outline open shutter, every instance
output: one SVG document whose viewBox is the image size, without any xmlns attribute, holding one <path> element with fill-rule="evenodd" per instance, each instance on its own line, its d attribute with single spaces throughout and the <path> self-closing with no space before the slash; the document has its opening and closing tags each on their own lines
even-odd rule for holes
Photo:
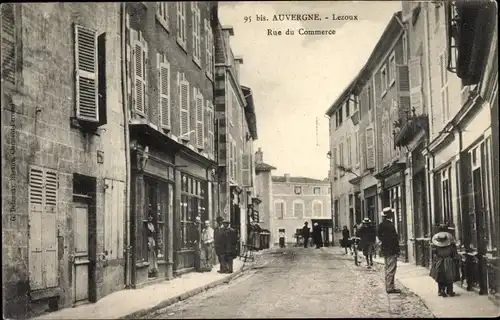
<svg viewBox="0 0 500 320">
<path fill-rule="evenodd" d="M 250 161 L 251 156 L 247 153 L 243 153 L 242 158 L 242 175 L 243 177 L 242 182 L 243 186 L 251 186 L 251 180 Z"/>
<path fill-rule="evenodd" d="M 338 169 L 337 167 L 339 163 L 338 162 L 337 149 L 335 146 L 332 151 L 333 163 L 333 173 L 334 179 L 337 179 L 338 177 Z"/>
<path fill-rule="evenodd" d="M 359 160 L 360 155 L 359 150 L 360 152 L 359 143 L 359 131 L 356 131 L 354 137 L 355 141 L 354 148 L 354 163 L 357 165 L 359 165 L 360 159 Z"/>
<path fill-rule="evenodd" d="M 208 133 L 207 142 L 208 148 L 207 152 L 212 155 L 214 154 L 214 120 L 213 107 L 210 101 L 208 100 L 206 101 L 207 111 L 207 118 L 205 121 L 207 125 L 208 131 L 207 129 Z"/>
<path fill-rule="evenodd" d="M 366 164 L 366 169 L 371 169 L 375 168 L 375 151 L 374 136 L 374 132 L 373 128 L 367 128 L 366 131 L 366 155 L 367 159 Z"/>
<path fill-rule="evenodd" d="M 138 113 L 145 114 L 145 97 L 146 93 L 145 76 L 145 51 L 142 43 L 137 38 L 133 46 L 134 56 L 134 93 L 134 105 L 135 109 Z"/>
<path fill-rule="evenodd" d="M 170 65 L 163 55 L 158 54 L 159 66 L 159 89 L 160 97 L 159 101 L 160 117 L 160 124 L 162 128 L 166 129 L 170 129 L 171 122 L 170 101 Z"/>
<path fill-rule="evenodd" d="M 58 286 L 57 249 L 57 200 L 58 178 L 56 171 L 33 167 L 30 169 L 29 198 L 30 206 L 30 267 L 30 286 L 31 290 L 50 288 Z"/>
<path fill-rule="evenodd" d="M 410 93 L 409 74 L 409 70 L 408 66 L 404 65 L 398 65 L 397 68 L 398 98 L 399 96 L 398 103 L 398 110 L 400 119 L 405 119 L 408 111 L 411 109 Z"/>
<path fill-rule="evenodd" d="M 180 133 L 181 139 L 185 140 L 185 141 L 189 140 L 189 101 L 189 82 L 185 81 L 183 75 L 179 77 L 180 103 L 180 113 L 181 117 L 180 122 L 180 129 L 181 127 Z"/>
<path fill-rule="evenodd" d="M 411 109 L 415 108 L 416 113 L 420 114 L 423 110 L 422 101 L 422 84 L 421 65 L 421 61 L 420 57 L 415 57 L 409 61 L 409 80 L 411 105 Z"/>
<path fill-rule="evenodd" d="M 97 72 L 98 68 L 97 61 L 97 35 L 95 30 L 74 24 L 75 38 L 75 77 L 76 103 L 76 118 L 80 120 L 95 122 L 99 122 L 98 101 L 98 77 Z"/>
<path fill-rule="evenodd" d="M 204 106 L 204 102 L 202 94 L 198 91 L 197 93 L 195 103 L 196 101 L 196 130 L 197 148 L 200 149 L 205 149 L 204 140 Z"/>
<path fill-rule="evenodd" d="M 16 49 L 16 40 L 15 23 L 14 4 L 8 3 L 4 3 L 1 7 L 1 31 L 1 47 L 2 45 L 1 54 L 2 56 L 1 63 L 2 69 L 1 67 L 2 79 L 3 79 L 15 85 Z"/>
</svg>

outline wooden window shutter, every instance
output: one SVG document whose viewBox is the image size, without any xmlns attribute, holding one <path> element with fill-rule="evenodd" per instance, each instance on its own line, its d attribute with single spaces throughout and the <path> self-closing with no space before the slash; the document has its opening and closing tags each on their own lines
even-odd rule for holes
<svg viewBox="0 0 500 320">
<path fill-rule="evenodd" d="M 213 155 L 215 150 L 214 145 L 214 120 L 213 107 L 210 101 L 208 100 L 206 101 L 207 111 L 207 117 L 205 121 L 207 125 L 208 139 L 207 137 L 208 142 L 207 144 L 208 148 L 207 152 L 211 155 Z"/>
<path fill-rule="evenodd" d="M 147 67 L 148 63 L 147 52 L 147 47 L 145 42 L 140 40 L 140 33 L 133 46 L 134 54 L 134 93 L 134 103 L 135 111 L 145 116 L 147 109 Z"/>
<path fill-rule="evenodd" d="M 367 128 L 366 131 L 366 156 L 367 158 L 366 163 L 366 167 L 367 169 L 371 169 L 375 168 L 375 141 L 374 132 L 373 128 Z"/>
<path fill-rule="evenodd" d="M 333 175 L 335 180 L 338 176 L 338 171 L 337 164 L 338 166 L 337 155 L 337 149 L 335 146 L 332 151 L 332 155 L 333 169 Z"/>
<path fill-rule="evenodd" d="M 204 126 L 204 100 L 202 94 L 201 94 L 198 89 L 196 97 L 196 126 L 197 148 L 199 149 L 204 149 L 205 147 Z"/>
<path fill-rule="evenodd" d="M 251 179 L 250 160 L 251 156 L 248 153 L 244 152 L 242 156 L 242 176 L 243 174 L 242 184 L 245 186 L 251 186 Z"/>
<path fill-rule="evenodd" d="M 1 62 L 1 67 L 2 79 L 10 83 L 15 84 L 16 76 L 15 77 L 16 71 L 16 36 L 15 15 L 14 4 L 10 3 L 4 3 L 1 7 L 1 47 L 2 45 L 1 53 L 2 57 Z"/>
<path fill-rule="evenodd" d="M 189 124 L 190 119 L 189 114 L 189 83 L 184 79 L 184 75 L 182 73 L 179 77 L 180 103 L 180 133 L 181 139 L 185 140 L 189 140 L 190 136 L 189 131 L 190 131 Z"/>
<path fill-rule="evenodd" d="M 42 168 L 30 167 L 29 195 L 30 221 L 29 245 L 30 249 L 29 265 L 30 273 L 30 288 L 33 290 L 57 287 L 59 283 L 58 279 L 57 234 L 57 209 L 58 177 L 57 172 L 52 170 Z"/>
<path fill-rule="evenodd" d="M 74 24 L 75 40 L 75 73 L 76 77 L 75 81 L 76 99 L 76 118 L 80 120 L 95 122 L 99 122 L 98 99 L 98 82 L 97 43 L 97 35 L 95 30 Z"/>
<path fill-rule="evenodd" d="M 105 212 L 104 231 L 104 248 L 107 252 L 109 261 L 110 260 L 122 259 L 124 255 L 123 252 L 124 248 L 123 244 L 124 230 L 124 202 L 125 186 L 124 182 L 110 179 L 105 179 L 104 183 L 106 186 L 104 197 L 104 208 Z"/>
<path fill-rule="evenodd" d="M 177 38 L 184 46 L 186 43 L 186 20 L 185 22 L 186 16 L 186 7 L 187 3 L 185 2 L 180 1 L 178 2 L 177 3 Z"/>
<path fill-rule="evenodd" d="M 411 109 L 415 108 L 416 112 L 422 112 L 423 108 L 422 103 L 423 105 L 422 98 L 422 86 L 421 63 L 421 57 L 415 57 L 408 62 L 409 70 L 410 101 L 411 105 Z"/>
<path fill-rule="evenodd" d="M 165 129 L 170 129 L 171 124 L 170 97 L 170 65 L 164 55 L 158 54 L 159 76 L 159 92 L 160 94 L 159 103 L 160 126 Z"/>
</svg>

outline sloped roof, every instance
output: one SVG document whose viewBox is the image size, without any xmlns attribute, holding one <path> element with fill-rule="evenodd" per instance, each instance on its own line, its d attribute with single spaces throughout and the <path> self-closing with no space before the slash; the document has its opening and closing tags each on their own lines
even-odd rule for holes
<svg viewBox="0 0 500 320">
<path fill-rule="evenodd" d="M 326 184 L 329 182 L 328 181 L 311 178 L 305 177 L 294 177 L 290 176 L 289 178 L 289 182 L 292 183 L 317 183 Z M 286 181 L 286 177 L 284 176 L 273 176 L 272 179 L 273 182 L 280 182 L 285 183 Z"/>
<path fill-rule="evenodd" d="M 255 166 L 255 170 L 258 171 L 268 171 L 275 170 L 276 168 L 268 164 L 261 162 L 263 163 L 257 163 Z"/>
</svg>

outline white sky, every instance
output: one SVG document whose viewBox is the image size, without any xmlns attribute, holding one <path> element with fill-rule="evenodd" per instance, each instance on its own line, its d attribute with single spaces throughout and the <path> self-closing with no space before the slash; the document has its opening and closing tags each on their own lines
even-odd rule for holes
<svg viewBox="0 0 500 320">
<path fill-rule="evenodd" d="M 255 143 L 254 148 L 261 147 L 264 153 L 264 162 L 276 167 L 275 175 L 289 173 L 293 176 L 303 176 L 322 179 L 328 177 L 329 161 L 326 156 L 329 148 L 328 139 L 328 120 L 325 116 L 325 112 L 363 66 L 393 14 L 401 9 L 401 1 L 293 1 L 288 2 L 219 2 L 219 18 L 223 26 L 233 26 L 235 35 L 231 39 L 231 45 L 234 55 L 243 57 L 245 63 L 241 67 L 240 83 L 253 89 L 259 138 Z M 358 15 L 358 21 L 337 21 L 327 20 L 308 22 L 289 21 L 273 22 L 272 15 L 279 14 L 299 13 L 318 13 L 322 16 L 341 15 Z M 267 36 L 267 29 L 285 30 L 289 28 L 297 31 L 301 27 L 319 29 L 336 29 L 335 36 L 299 36 L 296 31 L 294 36 Z M 256 14 L 262 14 L 268 17 L 270 21 L 264 22 L 256 22 Z M 251 16 L 251 23 L 244 23 L 244 16 Z M 316 118 L 319 123 L 316 135 Z"/>
</svg>

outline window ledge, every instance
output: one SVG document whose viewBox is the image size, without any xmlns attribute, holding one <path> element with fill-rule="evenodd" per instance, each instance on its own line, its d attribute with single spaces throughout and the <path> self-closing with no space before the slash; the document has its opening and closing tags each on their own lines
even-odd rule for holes
<svg viewBox="0 0 500 320">
<path fill-rule="evenodd" d="M 169 26 L 169 22 L 164 19 L 157 13 L 156 16 L 156 21 L 160 23 L 167 33 L 170 33 Z"/>
<path fill-rule="evenodd" d="M 206 71 L 205 74 L 208 79 L 213 82 L 213 77 L 212 73 L 211 73 L 208 71 Z"/>
<path fill-rule="evenodd" d="M 70 126 L 71 128 L 80 130 L 84 132 L 94 134 L 92 135 L 100 136 L 100 128 L 102 126 L 98 123 L 93 123 L 81 120 L 75 117 L 71 117 L 70 120 Z"/>
<path fill-rule="evenodd" d="M 138 268 L 142 268 L 149 267 L 150 263 L 146 261 L 138 261 L 140 262 L 136 262 L 136 267 Z"/>
<path fill-rule="evenodd" d="M 62 291 L 59 287 L 55 287 L 57 288 L 52 288 L 42 289 L 30 292 L 29 294 L 31 302 L 32 301 L 36 301 L 48 298 L 57 297 L 61 295 Z"/>
<path fill-rule="evenodd" d="M 392 79 L 390 83 L 389 88 L 392 88 L 395 84 L 395 79 Z"/>
<path fill-rule="evenodd" d="M 200 59 L 196 57 L 193 55 L 192 59 L 196 66 L 201 70 L 203 69 L 201 65 L 201 63 Z"/>
<path fill-rule="evenodd" d="M 187 45 L 186 41 L 182 41 L 178 36 L 176 40 L 177 43 L 183 50 L 186 54 L 188 53 L 187 46 Z"/>
<path fill-rule="evenodd" d="M 389 90 L 385 89 L 381 96 L 381 98 L 383 98 L 387 95 L 388 91 Z"/>
</svg>

